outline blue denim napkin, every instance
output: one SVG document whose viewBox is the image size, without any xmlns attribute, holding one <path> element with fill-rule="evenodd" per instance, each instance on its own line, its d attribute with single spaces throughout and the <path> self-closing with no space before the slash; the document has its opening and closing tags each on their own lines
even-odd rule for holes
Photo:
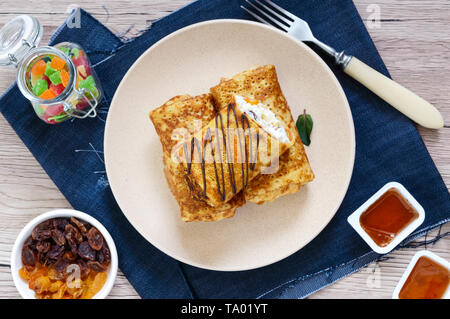
<svg viewBox="0 0 450 319">
<path fill-rule="evenodd" d="M 46 125 L 35 116 L 28 101 L 22 95 L 14 83 L 0 99 L 0 110 L 23 141 L 74 208 L 88 213 L 100 220 L 111 233 L 116 243 L 119 255 L 119 266 L 140 295 L 145 298 L 294 298 L 304 297 L 355 271 L 380 257 L 370 249 L 349 225 L 345 219 L 387 181 L 401 182 L 425 208 L 426 218 L 422 226 L 404 242 L 406 243 L 450 219 L 450 196 L 413 123 L 373 94 L 330 64 L 345 91 L 351 107 L 356 129 L 356 157 L 353 175 L 348 192 L 338 212 L 326 228 L 310 243 L 300 251 L 279 262 L 256 270 L 235 272 L 223 272 L 204 270 L 178 262 L 156 249 L 136 232 L 119 209 L 110 190 L 103 162 L 103 142 L 104 124 L 110 101 L 123 76 L 135 60 L 150 46 L 165 36 L 185 26 L 202 21 L 221 18 L 252 19 L 238 7 L 244 1 L 232 0 L 212 0 L 195 2 L 156 22 L 139 37 L 125 43 L 85 12 L 81 10 L 81 28 L 70 28 L 65 25 L 61 26 L 51 40 L 51 44 L 66 41 L 77 42 L 85 48 L 103 85 L 105 96 L 99 107 L 98 118 L 71 121 L 55 126 Z M 275 0 L 278 4 L 308 21 L 318 38 L 340 50 L 356 56 L 384 74 L 389 75 L 351 0 Z"/>
</svg>

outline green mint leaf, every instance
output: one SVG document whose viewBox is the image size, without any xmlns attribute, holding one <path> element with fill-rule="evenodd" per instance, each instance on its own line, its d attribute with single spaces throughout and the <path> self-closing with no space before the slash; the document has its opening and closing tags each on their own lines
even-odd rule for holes
<svg viewBox="0 0 450 319">
<path fill-rule="evenodd" d="M 313 121 L 311 115 L 307 114 L 306 113 L 306 109 L 303 114 L 299 116 L 298 117 L 296 124 L 297 129 L 299 133 L 299 135 L 304 145 L 309 146 L 311 142 L 310 138 L 313 126 Z"/>
</svg>

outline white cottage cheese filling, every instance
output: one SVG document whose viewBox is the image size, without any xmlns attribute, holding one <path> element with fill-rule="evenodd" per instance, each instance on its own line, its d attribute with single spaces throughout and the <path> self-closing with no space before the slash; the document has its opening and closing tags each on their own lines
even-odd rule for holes
<svg viewBox="0 0 450 319">
<path fill-rule="evenodd" d="M 243 112 L 249 115 L 253 119 L 265 130 L 275 138 L 284 143 L 289 144 L 290 142 L 282 122 L 276 118 L 275 114 L 270 110 L 263 105 L 260 101 L 243 97 L 235 94 L 235 99 L 237 107 Z"/>
</svg>

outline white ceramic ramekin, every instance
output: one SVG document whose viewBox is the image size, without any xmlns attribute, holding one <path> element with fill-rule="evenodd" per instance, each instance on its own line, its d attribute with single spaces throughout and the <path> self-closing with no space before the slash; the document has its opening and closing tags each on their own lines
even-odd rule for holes
<svg viewBox="0 0 450 319">
<path fill-rule="evenodd" d="M 395 289 L 392 298 L 395 299 L 399 299 L 399 294 L 402 288 L 410 274 L 420 257 L 425 256 L 429 258 L 437 263 L 450 270 L 450 263 L 444 259 L 431 252 L 426 250 L 423 250 L 416 253 L 413 257 L 402 276 Z M 446 291 L 442 299 L 450 299 L 450 285 Z"/>
<path fill-rule="evenodd" d="M 35 226 L 46 220 L 59 217 L 74 217 L 89 223 L 100 231 L 106 242 L 110 251 L 111 256 L 111 260 L 107 276 L 107 280 L 102 288 L 92 299 L 104 299 L 110 292 L 114 284 L 118 269 L 118 259 L 116 247 L 112 238 L 104 226 L 94 218 L 89 215 L 82 212 L 70 209 L 57 209 L 38 216 L 29 222 L 22 230 L 19 234 L 15 242 L 11 255 L 11 271 L 14 282 L 21 296 L 26 299 L 35 299 L 35 292 L 28 288 L 28 283 L 21 278 L 18 272 L 23 266 L 21 255 L 23 245 L 25 241 L 30 235 Z"/>
<path fill-rule="evenodd" d="M 354 212 L 349 216 L 347 220 L 356 231 L 374 251 L 380 254 L 385 254 L 389 252 L 393 249 L 415 230 L 418 227 L 422 224 L 425 218 L 425 213 L 423 208 L 407 190 L 404 186 L 396 182 L 390 182 L 385 185 Z M 389 244 L 384 247 L 378 246 L 362 227 L 360 223 L 360 216 L 375 202 L 385 193 L 392 188 L 396 189 L 414 208 L 418 212 L 419 216 L 401 231 Z"/>
</svg>

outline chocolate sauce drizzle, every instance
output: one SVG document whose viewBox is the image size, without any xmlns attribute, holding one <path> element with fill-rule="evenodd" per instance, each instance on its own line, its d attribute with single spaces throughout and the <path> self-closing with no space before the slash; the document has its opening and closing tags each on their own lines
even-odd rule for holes
<svg viewBox="0 0 450 319">
<path fill-rule="evenodd" d="M 221 144 L 219 141 L 219 127 L 220 127 L 223 144 L 225 149 L 231 187 L 234 195 L 237 193 L 237 189 L 235 171 L 233 160 L 234 154 L 232 154 L 227 140 L 230 140 L 229 134 L 230 122 L 230 118 L 231 110 L 235 122 L 238 138 L 240 154 L 241 170 L 243 178 L 242 181 L 242 190 L 248 186 L 249 178 L 249 170 L 255 170 L 260 137 L 258 132 L 256 135 L 256 149 L 253 154 L 253 137 L 251 133 L 249 120 L 246 114 L 242 113 L 240 117 L 240 122 L 242 130 L 239 129 L 239 123 L 234 104 L 230 103 L 227 107 L 227 136 L 225 133 L 225 128 L 223 122 L 222 114 L 218 111 L 215 117 L 216 135 L 218 154 L 222 154 Z M 217 187 L 217 191 L 222 201 L 225 201 L 226 197 L 225 178 L 223 162 L 220 160 L 220 179 L 215 156 L 214 149 L 212 142 L 211 130 L 208 128 L 204 137 L 203 152 L 200 141 L 194 136 L 190 142 L 190 152 L 186 142 L 183 146 L 184 152 L 187 164 L 187 175 L 191 175 L 192 162 L 194 158 L 194 150 L 201 157 L 201 165 L 203 184 L 203 199 L 207 199 L 206 192 L 206 186 L 205 157 L 208 145 L 211 151 Z M 246 127 L 249 133 L 249 147 L 247 147 L 247 140 L 245 136 Z M 188 186 L 193 190 L 193 185 L 188 182 Z M 243 157 L 245 153 L 245 162 Z M 244 141 L 242 144 L 242 138 Z"/>
</svg>

